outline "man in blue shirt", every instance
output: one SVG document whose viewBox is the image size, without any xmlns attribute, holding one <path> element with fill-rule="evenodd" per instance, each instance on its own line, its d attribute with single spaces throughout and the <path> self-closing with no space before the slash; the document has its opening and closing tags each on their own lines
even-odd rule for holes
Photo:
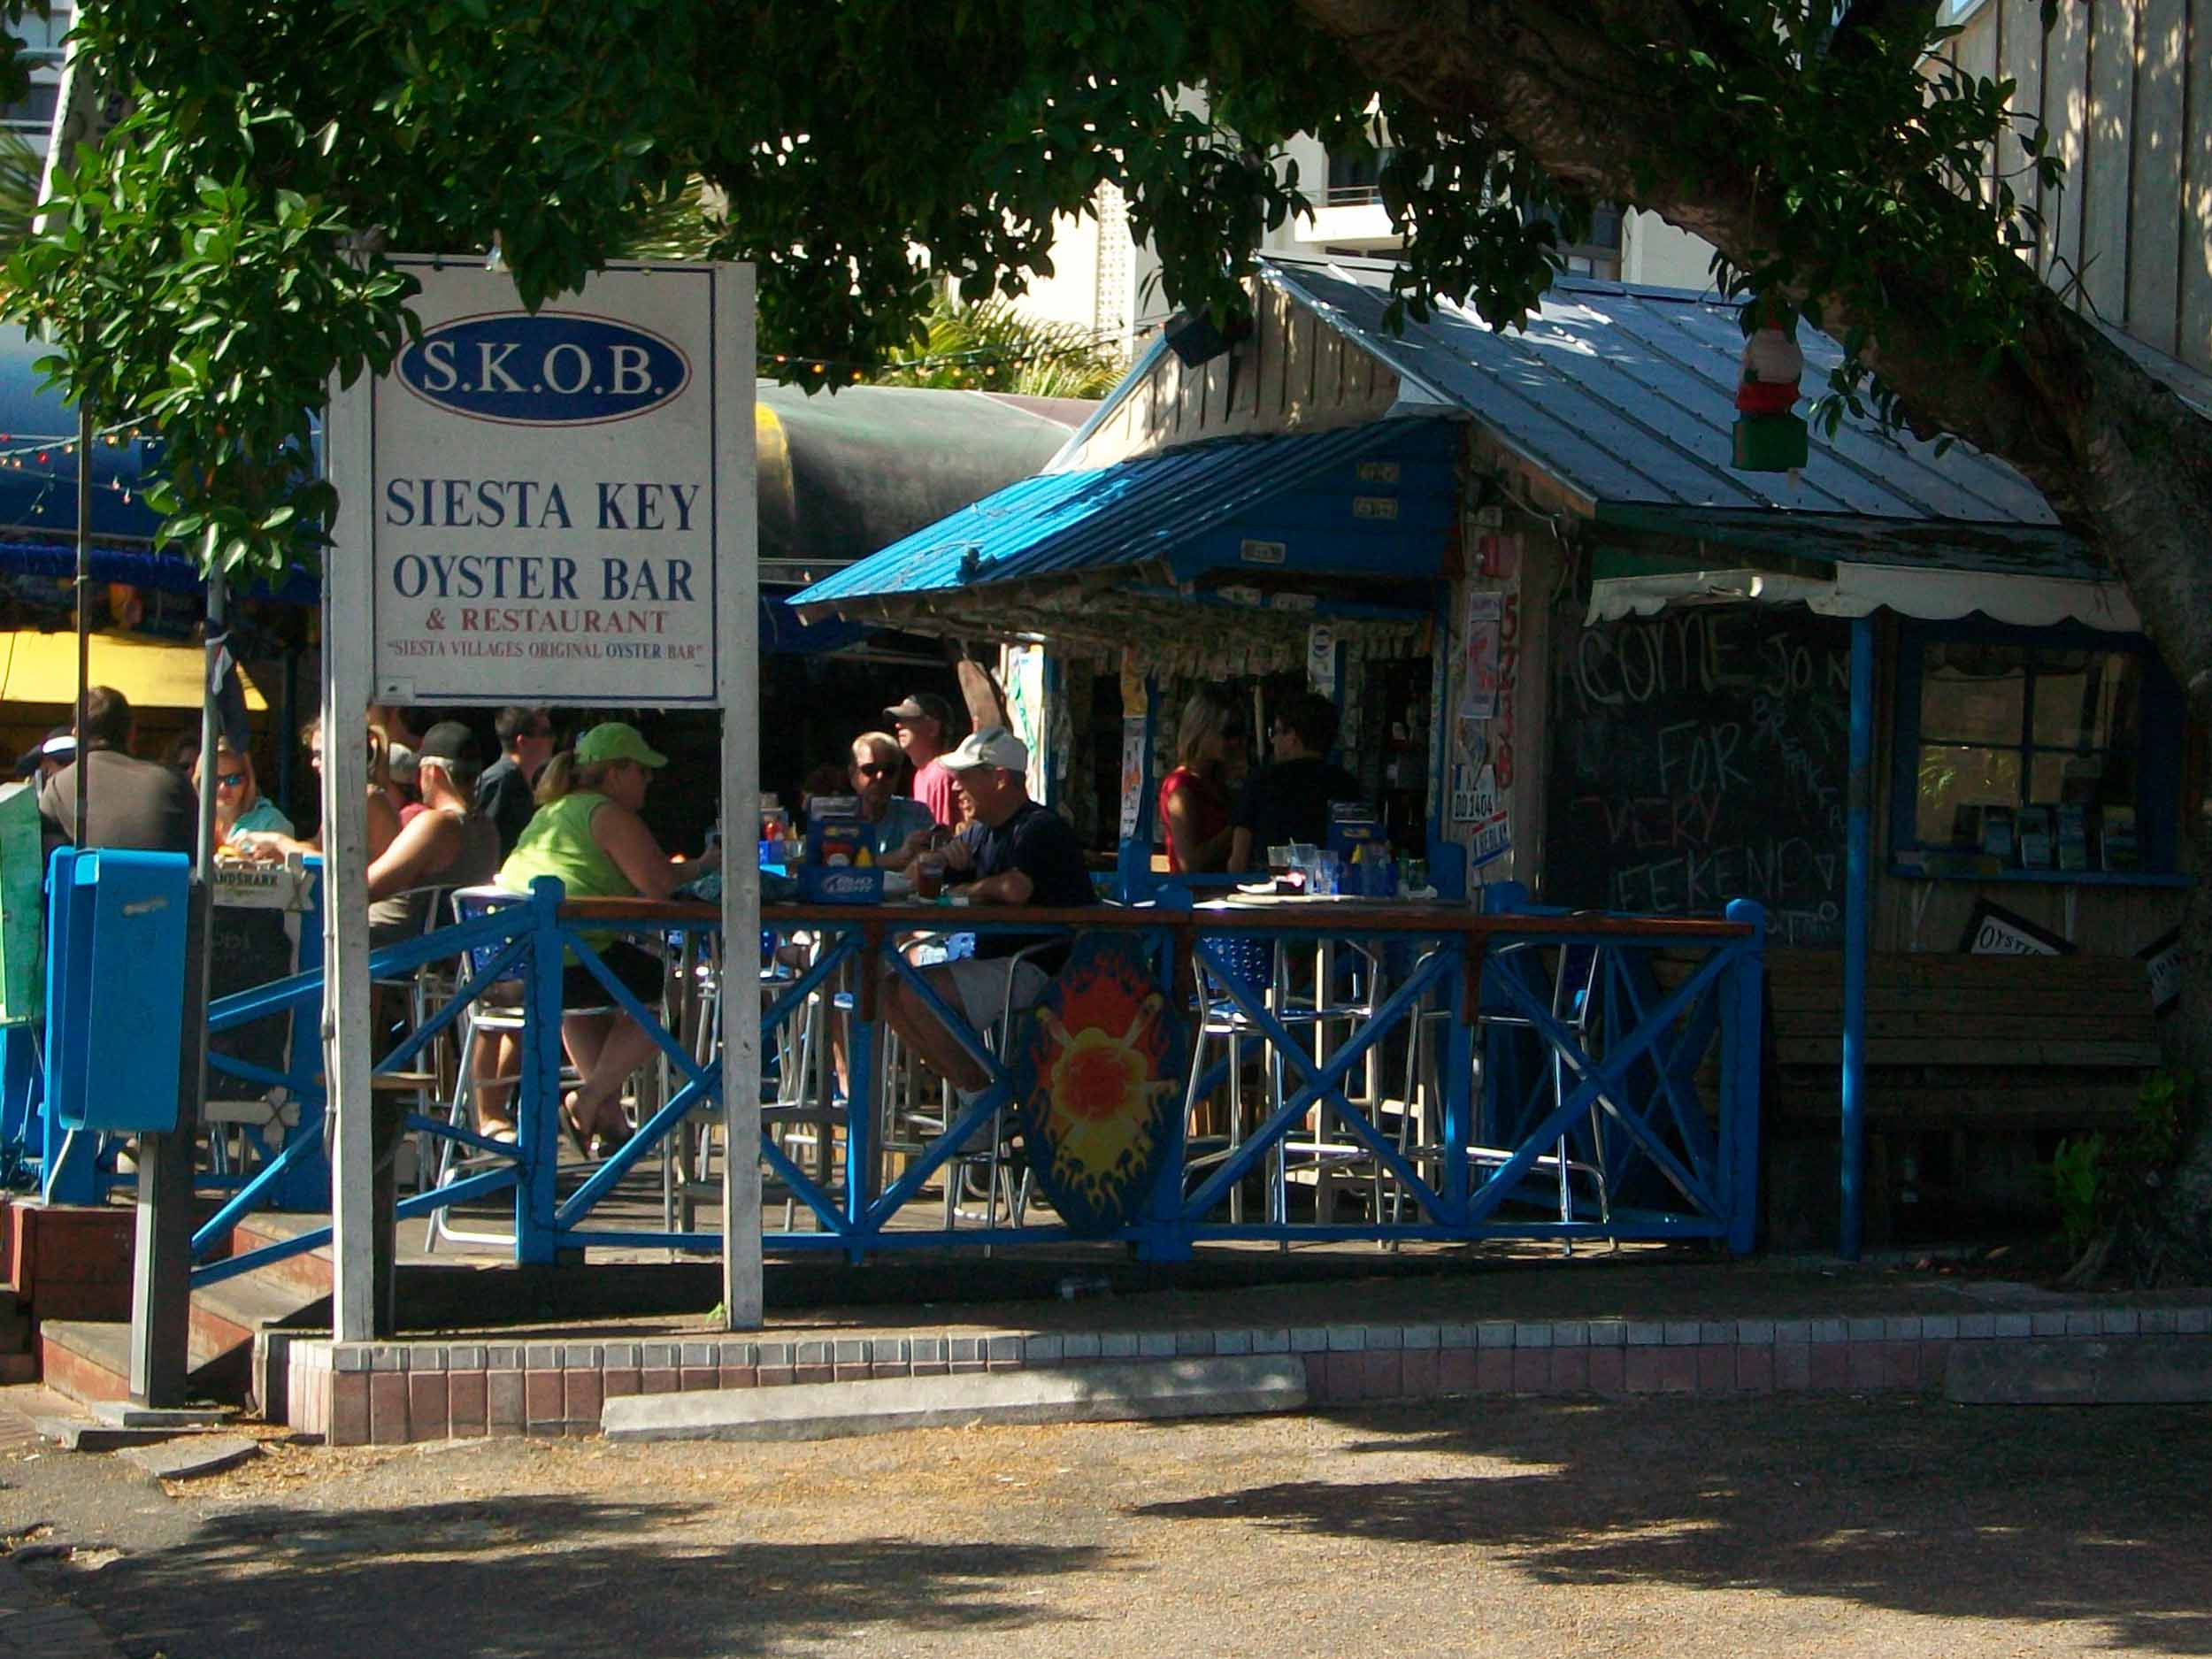
<svg viewBox="0 0 2212 1659">
<path fill-rule="evenodd" d="M 1079 837 L 1064 818 L 1026 795 L 1027 748 L 1002 726 L 987 726 L 972 733 L 945 761 L 969 810 L 972 822 L 943 849 L 951 889 L 979 909 L 1079 909 L 1096 902 Z M 963 1013 L 978 1034 L 989 1033 L 1010 1006 L 1017 1011 L 1032 1006 L 1066 958 L 1069 944 L 1052 936 L 979 932 L 974 957 L 925 970 L 933 991 Z M 973 1102 L 988 1082 L 988 1075 L 903 979 L 893 976 L 885 985 L 884 1018 L 915 1052 L 952 1084 L 964 1104 Z M 1014 953 L 1042 942 L 1053 947 L 1017 963 Z"/>
<path fill-rule="evenodd" d="M 929 808 L 915 799 L 894 793 L 907 764 L 895 737 L 880 731 L 863 733 L 852 744 L 851 781 L 862 818 L 874 830 L 877 863 L 892 869 L 904 868 L 937 822 Z"/>
</svg>

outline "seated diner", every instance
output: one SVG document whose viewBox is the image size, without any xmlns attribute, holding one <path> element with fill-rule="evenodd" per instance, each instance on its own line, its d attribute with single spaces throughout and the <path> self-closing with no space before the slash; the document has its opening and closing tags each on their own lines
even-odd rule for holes
<svg viewBox="0 0 2212 1659">
<path fill-rule="evenodd" d="M 386 850 L 371 863 L 367 874 L 372 949 L 380 949 L 419 935 L 433 922 L 428 905 L 435 889 L 481 885 L 493 880 L 500 867 L 495 825 L 477 809 L 473 794 L 480 770 L 478 744 L 467 726 L 458 722 L 442 722 L 429 729 L 417 755 L 417 775 L 423 809 L 407 820 Z"/>
<path fill-rule="evenodd" d="M 1244 785 L 1233 815 L 1233 826 L 1228 868 L 1240 872 L 1263 865 L 1269 848 L 1299 842 L 1319 846 L 1327 841 L 1331 803 L 1360 799 L 1361 787 L 1349 772 L 1326 760 L 1338 730 L 1339 712 L 1328 699 L 1308 690 L 1293 693 L 1274 717 L 1270 732 L 1271 763 L 1256 770 Z"/>
<path fill-rule="evenodd" d="M 1205 687 L 1193 695 L 1184 707 L 1177 733 L 1177 764 L 1159 784 L 1157 806 L 1171 873 L 1216 873 L 1228 869 L 1233 831 L 1230 772 L 1233 764 L 1241 766 L 1245 750 L 1244 724 L 1226 693 Z"/>
<path fill-rule="evenodd" d="M 949 891 L 975 907 L 1079 908 L 1096 902 L 1079 840 L 1065 819 L 1026 793 L 1027 747 L 1002 726 L 988 726 L 972 733 L 944 761 L 966 808 L 971 822 L 941 849 Z M 933 992 L 964 1014 L 972 1029 L 987 1037 L 1008 1008 L 1022 1010 L 1033 1005 L 1068 956 L 1069 943 L 1052 935 L 980 932 L 972 957 L 922 969 Z M 988 1086 L 989 1074 L 945 1027 L 904 977 L 893 974 L 887 979 L 883 1006 L 885 1020 L 926 1063 L 951 1083 L 964 1107 L 972 1104 Z M 919 831 L 907 843 L 917 853 L 927 843 L 929 831 Z M 1041 944 L 1046 948 L 1017 962 L 1017 954 Z"/>
<path fill-rule="evenodd" d="M 665 853 L 641 815 L 653 775 L 669 761 L 626 722 L 605 722 L 583 733 L 572 751 L 553 757 L 536 786 L 537 810 L 496 876 L 500 886 L 521 892 L 541 875 L 558 878 L 572 898 L 669 898 L 676 888 L 717 865 L 718 848 L 695 860 Z M 654 1037 L 626 1013 L 597 1012 L 565 1018 L 562 1040 L 582 1084 L 563 1102 L 564 1124 L 580 1154 L 603 1157 L 627 1141 L 632 1132 L 620 1106 L 627 1078 L 655 1052 Z M 665 972 L 661 957 L 609 930 L 585 932 L 581 937 L 625 988 L 650 1008 L 661 996 Z M 564 1006 L 603 1009 L 611 998 L 600 982 L 580 960 L 564 967 Z M 507 1126 L 492 1119 L 485 1133 Z"/>
<path fill-rule="evenodd" d="M 227 741 L 219 739 L 215 760 L 215 841 L 218 847 L 231 844 L 239 837 L 262 832 L 289 837 L 296 829 L 288 817 L 260 794 L 251 757 L 232 748 Z M 196 790 L 203 787 L 204 757 L 196 757 L 191 770 L 191 781 Z"/>
</svg>

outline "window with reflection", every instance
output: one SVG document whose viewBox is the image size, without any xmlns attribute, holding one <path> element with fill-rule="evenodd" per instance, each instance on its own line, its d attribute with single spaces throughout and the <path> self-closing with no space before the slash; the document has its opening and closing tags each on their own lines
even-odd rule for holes
<svg viewBox="0 0 2212 1659">
<path fill-rule="evenodd" d="M 2172 768 L 2146 759 L 2170 721 L 2169 749 L 2178 742 L 2178 710 L 2170 682 L 2145 642 L 2132 636 L 2092 634 L 2086 630 L 2015 630 L 1985 625 L 1951 635 L 1928 624 L 1903 628 L 1900 666 L 1899 800 L 1892 827 L 1897 848 L 1970 855 L 2012 870 L 2118 873 L 2171 868 Z"/>
</svg>

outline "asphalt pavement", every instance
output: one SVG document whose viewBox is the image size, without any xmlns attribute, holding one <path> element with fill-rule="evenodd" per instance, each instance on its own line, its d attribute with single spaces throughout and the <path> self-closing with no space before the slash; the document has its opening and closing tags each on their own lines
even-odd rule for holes
<svg viewBox="0 0 2212 1659">
<path fill-rule="evenodd" d="M 1479 1400 L 1192 1424 L 949 1429 L 803 1446 L 503 1440 L 341 1451 L 274 1440 L 237 1470 L 166 1488 L 113 1457 L 65 1457 L 13 1440 L 0 1446 L 0 1534 L 32 1548 L 0 1565 L 43 1609 L 88 1615 L 103 1646 L 27 1645 L 0 1619 L 0 1656 L 265 1659 L 297 1655 L 734 1655 L 1050 1654 L 1056 1659 L 1156 1659 L 1156 1655 L 2013 1655 L 2212 1653 L 2212 1574 L 2204 1570 L 2203 1494 L 2212 1487 L 2212 1408 L 2122 1406 L 2086 1409 L 1956 1407 L 1924 1394 Z"/>
</svg>

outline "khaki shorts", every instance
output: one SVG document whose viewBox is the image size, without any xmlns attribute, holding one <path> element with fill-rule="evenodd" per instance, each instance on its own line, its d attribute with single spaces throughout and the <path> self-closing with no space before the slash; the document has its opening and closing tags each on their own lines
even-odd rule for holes
<svg viewBox="0 0 2212 1659">
<path fill-rule="evenodd" d="M 1013 958 L 979 959 L 972 957 L 944 964 L 931 972 L 949 977 L 956 1001 L 978 1034 L 989 1038 L 1010 1005 L 1008 996 L 1010 973 L 1012 979 L 1011 1009 L 1017 1012 L 1033 1006 L 1049 982 L 1049 977 L 1032 962 L 1017 962 Z"/>
</svg>

